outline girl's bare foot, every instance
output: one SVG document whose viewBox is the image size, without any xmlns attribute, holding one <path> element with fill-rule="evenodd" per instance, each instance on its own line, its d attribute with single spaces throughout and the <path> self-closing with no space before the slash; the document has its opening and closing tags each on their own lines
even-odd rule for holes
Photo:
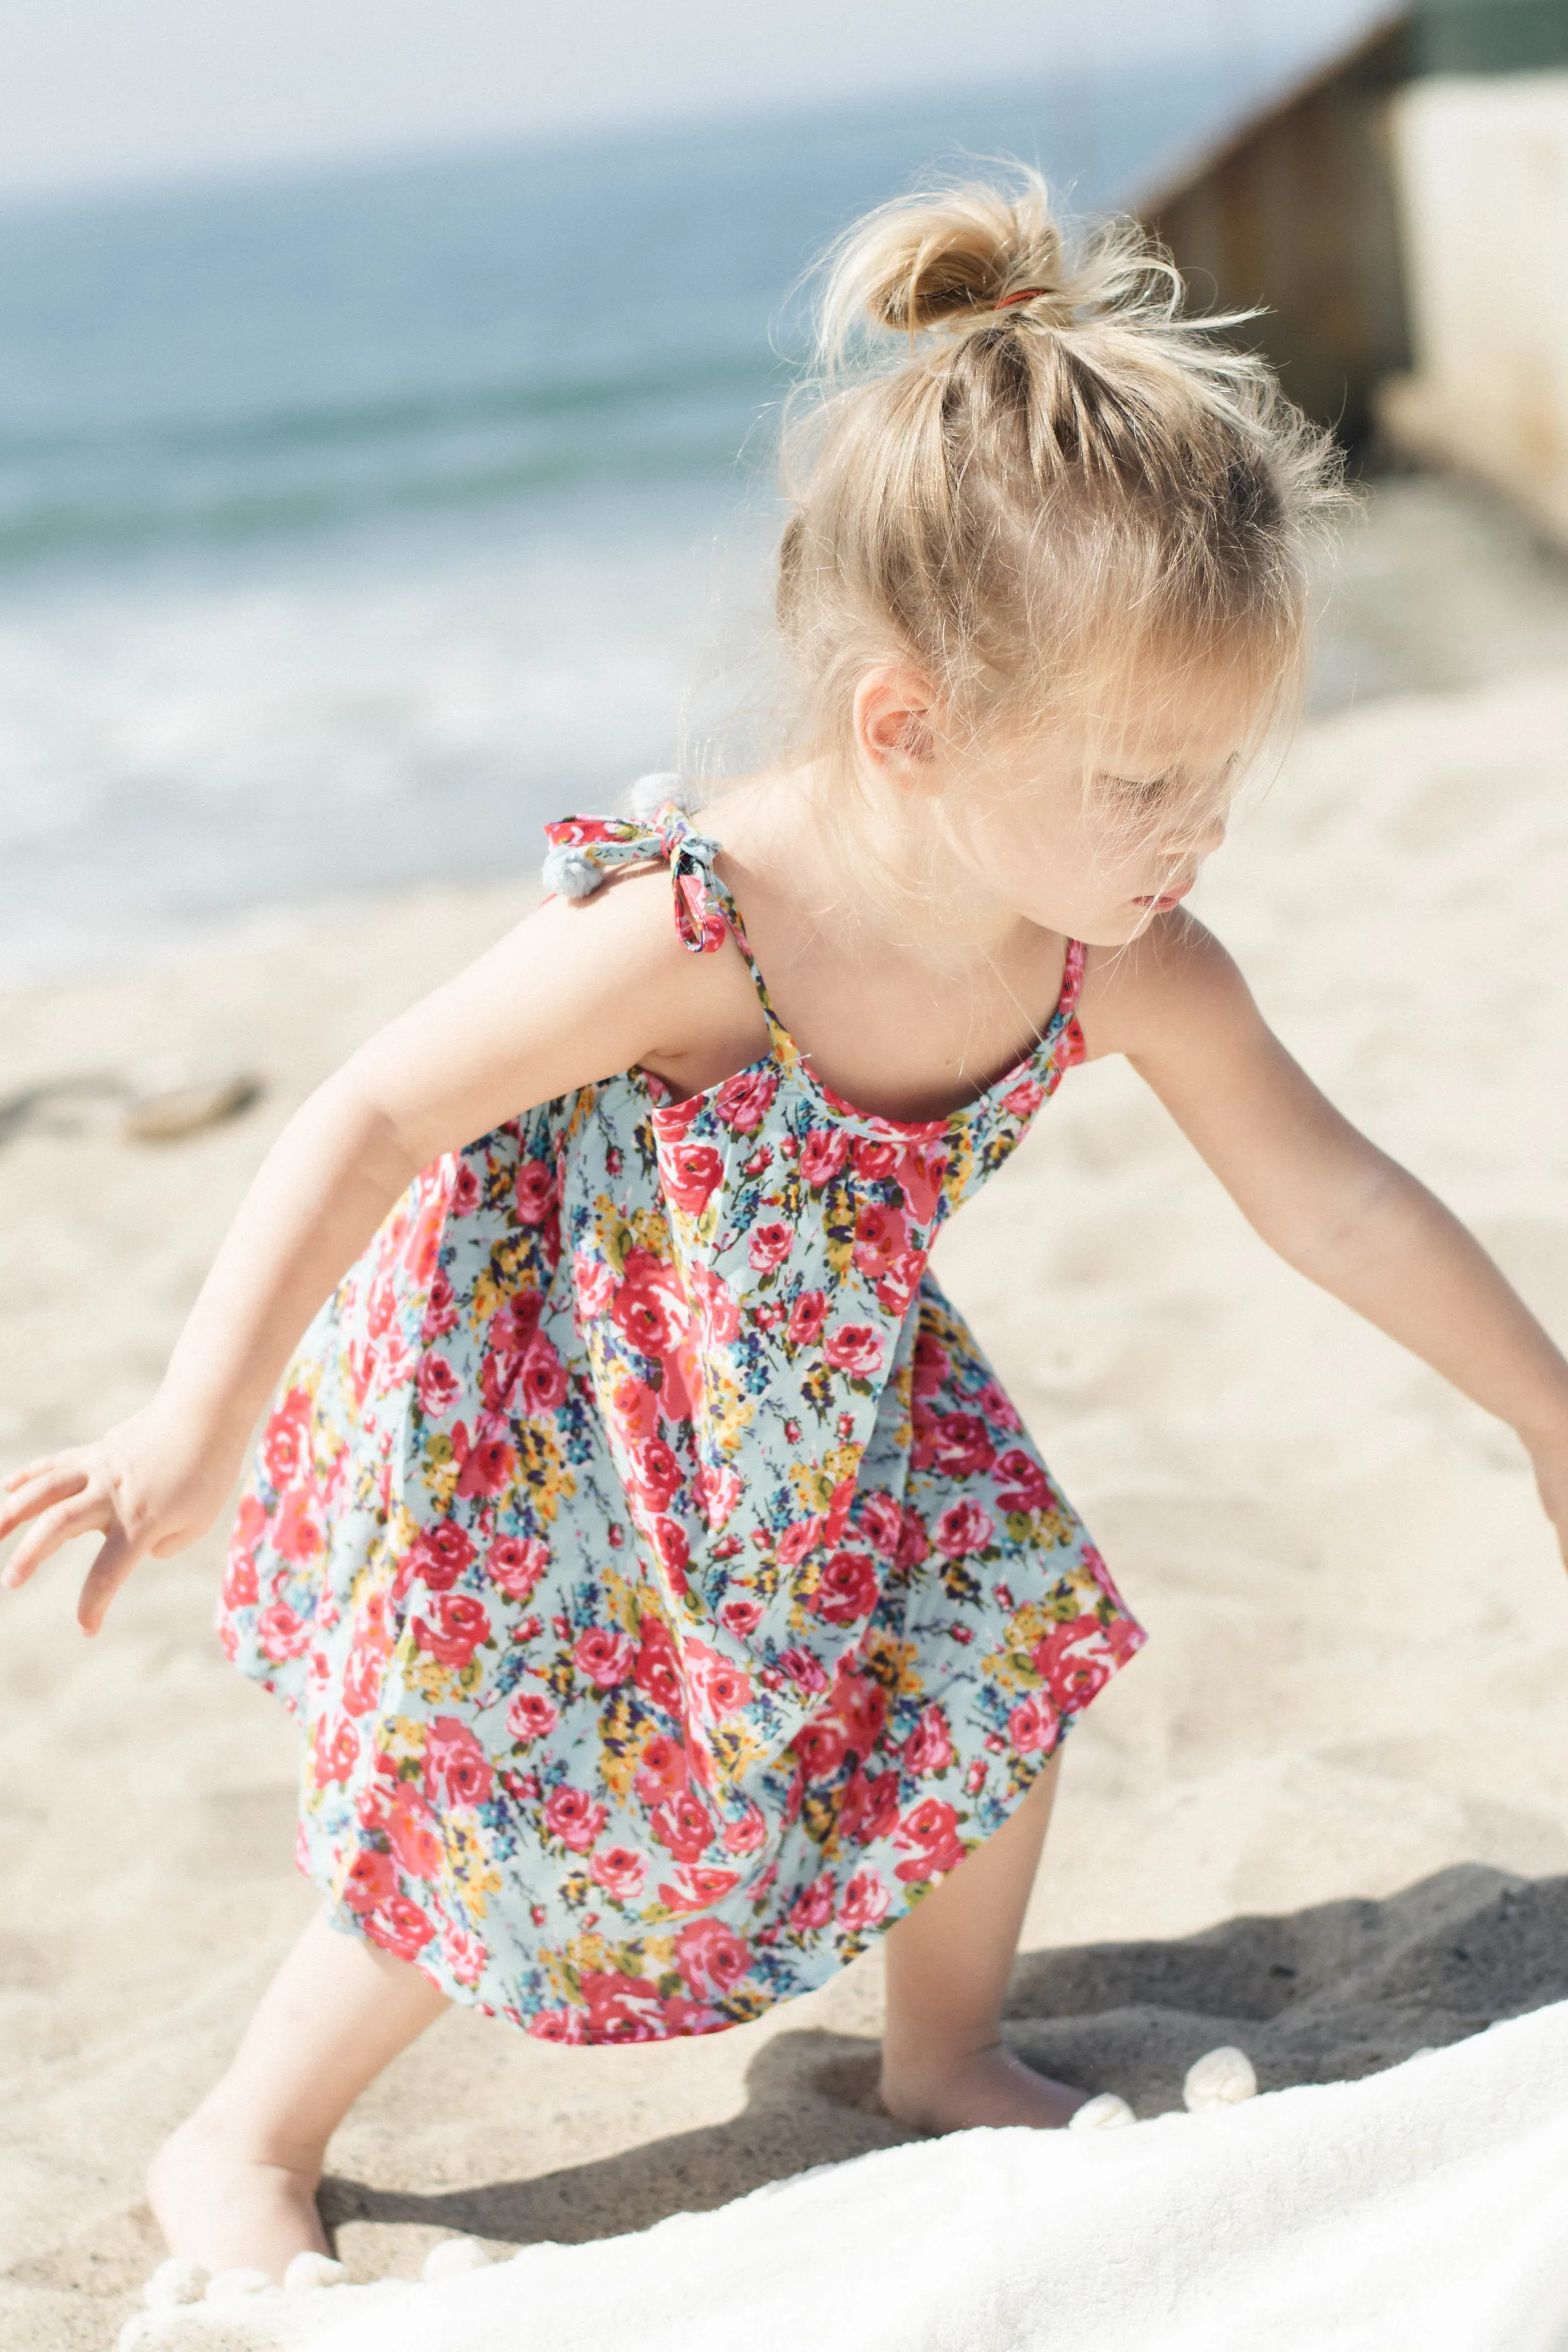
<svg viewBox="0 0 1568 2352">
<path fill-rule="evenodd" d="M 951 2055 L 922 2065 L 905 2061 L 896 2066 L 884 2059 L 880 2088 L 881 2102 L 896 2121 L 935 2134 L 979 2126 L 1025 2126 L 1061 2129 L 1089 2095 L 1035 2072 L 1000 2042 L 979 2052 Z"/>
<path fill-rule="evenodd" d="M 292 2257 L 304 2251 L 330 2252 L 316 2203 L 321 2163 L 294 2167 L 253 2151 L 199 2114 L 181 2126 L 153 2158 L 145 2180 L 150 2201 L 173 2253 L 193 2259 L 213 2272 L 241 2268 L 263 2270 L 279 2283 Z"/>
</svg>

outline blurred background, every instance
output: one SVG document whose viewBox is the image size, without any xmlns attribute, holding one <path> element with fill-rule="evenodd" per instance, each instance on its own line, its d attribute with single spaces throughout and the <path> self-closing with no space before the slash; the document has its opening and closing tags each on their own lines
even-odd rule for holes
<svg viewBox="0 0 1568 2352">
<path fill-rule="evenodd" d="M 1314 691 L 1319 703 L 1475 679 L 1568 654 L 1568 0 L 1448 0 L 1398 12 L 1348 0 L 800 0 L 772 17 L 701 0 L 521 11 L 512 0 L 275 0 L 264 12 L 231 0 L 0 0 L 0 982 L 137 964 L 382 889 L 530 868 L 545 816 L 608 803 L 643 769 L 712 761 L 752 695 L 774 519 L 768 471 L 775 412 L 805 346 L 800 273 L 853 215 L 927 173 L 1003 154 L 1039 163 L 1077 213 L 1133 208 L 1172 243 L 1200 306 L 1267 303 L 1255 329 L 1299 398 L 1342 431 L 1371 497 L 1331 588 Z"/>
</svg>

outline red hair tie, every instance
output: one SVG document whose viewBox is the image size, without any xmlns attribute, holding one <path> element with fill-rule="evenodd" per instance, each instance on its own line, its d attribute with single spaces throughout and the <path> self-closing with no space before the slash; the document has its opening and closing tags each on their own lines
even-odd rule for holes
<svg viewBox="0 0 1568 2352">
<path fill-rule="evenodd" d="M 1007 294 L 998 299 L 993 307 L 999 310 L 1029 300 L 1047 296 L 1052 289 L 1039 288 L 1026 288 Z"/>
</svg>

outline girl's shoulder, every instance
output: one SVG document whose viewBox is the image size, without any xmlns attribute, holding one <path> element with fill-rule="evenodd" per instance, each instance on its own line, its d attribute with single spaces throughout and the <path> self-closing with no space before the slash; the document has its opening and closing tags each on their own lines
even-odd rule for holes
<svg viewBox="0 0 1568 2352">
<path fill-rule="evenodd" d="M 1118 1053 L 1136 1060 L 1212 1027 L 1254 1014 L 1251 997 L 1238 966 L 1214 933 L 1183 907 L 1159 917 L 1131 943 L 1088 948 L 1079 1003 L 1079 1016 L 1089 1060 Z"/>
</svg>

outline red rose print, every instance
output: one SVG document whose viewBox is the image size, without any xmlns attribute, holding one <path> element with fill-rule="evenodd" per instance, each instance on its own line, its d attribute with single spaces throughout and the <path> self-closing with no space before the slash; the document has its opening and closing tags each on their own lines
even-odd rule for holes
<svg viewBox="0 0 1568 2352">
<path fill-rule="evenodd" d="M 732 1854 L 742 1854 L 757 1851 L 767 1842 L 767 1822 L 760 1808 L 748 1801 L 745 1812 L 740 1820 L 726 1824 L 721 1837 L 726 1853 Z"/>
<path fill-rule="evenodd" d="M 457 1982 L 470 1990 L 477 1986 L 483 1975 L 488 1957 L 485 1948 L 477 1937 L 466 1927 L 447 1923 L 442 1929 L 442 1957 L 449 1972 Z"/>
<path fill-rule="evenodd" d="M 892 1558 L 897 1554 L 902 1517 L 899 1505 L 887 1493 L 872 1492 L 858 1495 L 853 1514 L 858 1530 L 863 1538 L 886 1557 Z"/>
<path fill-rule="evenodd" d="M 644 1858 L 629 1846 L 616 1845 L 599 1850 L 588 1864 L 588 1876 L 614 1900 L 623 1902 L 634 1899 L 642 1893 L 646 1874 Z"/>
<path fill-rule="evenodd" d="M 838 1817 L 839 1838 L 847 1844 L 875 1843 L 891 1833 L 898 1822 L 900 1781 L 899 1772 L 889 1769 L 868 1777 L 857 1767 L 845 1789 Z"/>
<path fill-rule="evenodd" d="M 520 1222 L 527 1225 L 537 1225 L 542 1222 L 556 1201 L 557 1190 L 553 1174 L 542 1160 L 533 1158 L 521 1164 L 517 1172 L 515 1187 L 516 1210 Z"/>
<path fill-rule="evenodd" d="M 843 1759 L 846 1750 L 845 1733 L 838 1724 L 831 1720 L 814 1720 L 804 1725 L 790 1742 L 790 1750 L 797 1759 L 808 1780 L 818 1780 L 833 1777 Z"/>
<path fill-rule="evenodd" d="M 777 1076 L 771 1068 L 742 1071 L 721 1084 L 713 1104 L 719 1118 L 738 1132 L 747 1134 L 756 1131 L 777 1092 Z"/>
<path fill-rule="evenodd" d="M 494 1497 L 510 1484 L 517 1469 L 517 1456 L 511 1445 L 496 1436 L 479 1438 L 470 1445 L 464 1423 L 458 1422 L 452 1430 L 454 1447 L 462 1465 L 455 1489 L 458 1497 Z"/>
<path fill-rule="evenodd" d="M 983 1550 L 995 1534 L 994 1523 L 989 1512 L 972 1499 L 949 1505 L 939 1517 L 934 1531 L 934 1539 L 938 1549 L 950 1559 L 956 1559 Z"/>
<path fill-rule="evenodd" d="M 849 1141 L 846 1133 L 840 1129 L 816 1129 L 810 1131 L 801 1146 L 799 1165 L 804 1181 L 814 1189 L 819 1189 L 833 1180 L 843 1169 L 848 1155 Z"/>
<path fill-rule="evenodd" d="M 677 1717 L 684 1715 L 684 1694 L 679 1655 L 668 1628 L 658 1617 L 647 1616 L 641 1621 L 639 1647 L 634 1672 L 637 1685 L 658 1706 Z"/>
<path fill-rule="evenodd" d="M 658 1405 L 657 1394 L 647 1382 L 624 1371 L 614 1380 L 609 1391 L 609 1402 L 616 1423 L 628 1445 L 655 1435 L 658 1425 Z"/>
<path fill-rule="evenodd" d="M 700 1339 L 708 1347 L 724 1346 L 739 1335 L 740 1327 L 739 1305 L 725 1280 L 710 1268 L 696 1265 L 689 1269 L 689 1283 L 699 1318 Z"/>
<path fill-rule="evenodd" d="M 946 1717 L 941 1705 L 933 1702 L 922 1708 L 919 1722 L 904 1743 L 903 1760 L 907 1769 L 914 1778 L 922 1778 L 946 1770 L 954 1762 L 954 1753 Z"/>
<path fill-rule="evenodd" d="M 578 1638 L 573 1652 L 574 1662 L 584 1675 L 601 1689 L 612 1688 L 630 1676 L 637 1657 L 637 1647 L 626 1633 L 608 1627 L 590 1627 Z"/>
<path fill-rule="evenodd" d="M 920 1291 L 927 1263 L 925 1254 L 910 1248 L 899 1254 L 878 1280 L 875 1286 L 878 1302 L 889 1312 L 901 1316 L 906 1313 Z"/>
<path fill-rule="evenodd" d="M 939 1203 L 947 1163 L 946 1146 L 940 1144 L 905 1147 L 899 1151 L 896 1177 L 910 1215 L 918 1224 L 928 1224 L 932 1218 Z"/>
<path fill-rule="evenodd" d="M 655 1983 L 607 1969 L 583 1972 L 581 1985 L 587 2013 L 587 2038 L 594 2042 L 648 2041 L 663 2037 L 662 2004 Z"/>
<path fill-rule="evenodd" d="M 539 1538 L 504 1538 L 492 1544 L 485 1558 L 484 1568 L 490 1580 L 512 1601 L 526 1604 L 549 1566 L 550 1557 L 548 1547 Z"/>
<path fill-rule="evenodd" d="M 781 1653 L 777 1662 L 780 1669 L 800 1692 L 814 1696 L 826 1689 L 828 1679 L 822 1663 L 811 1651 L 799 1647 L 792 1647 Z"/>
<path fill-rule="evenodd" d="M 558 1719 L 558 1711 L 551 1701 L 542 1694 L 520 1692 L 511 1700 L 507 1716 L 508 1727 L 517 1745 L 527 1745 L 547 1734 Z"/>
<path fill-rule="evenodd" d="M 825 1355 L 831 1365 L 853 1378 L 868 1378 L 879 1369 L 885 1358 L 885 1344 L 880 1335 L 869 1325 L 847 1323 L 837 1326 L 825 1341 Z"/>
<path fill-rule="evenodd" d="M 437 1804 L 472 1807 L 488 1801 L 492 1792 L 492 1771 L 484 1749 L 475 1734 L 455 1717 L 437 1717 L 429 1727 L 424 1759 L 426 1794 Z"/>
<path fill-rule="evenodd" d="M 446 1664 L 459 1668 L 468 1665 L 477 1649 L 490 1637 L 490 1619 L 482 1603 L 473 1595 L 455 1593 L 435 1595 L 429 1619 L 416 1615 L 411 1623 L 416 1645 Z"/>
<path fill-rule="evenodd" d="M 900 1532 L 895 1562 L 900 1569 L 909 1570 L 918 1566 L 929 1557 L 931 1549 L 928 1532 L 920 1512 L 913 1506 L 906 1505 L 902 1508 Z"/>
<path fill-rule="evenodd" d="M 647 1508 L 656 1512 L 665 1509 L 681 1485 L 681 1467 L 670 1447 L 661 1438 L 650 1436 L 637 1445 L 632 1453 L 630 1465 L 634 1492 Z"/>
<path fill-rule="evenodd" d="M 311 1410 L 310 1398 L 303 1390 L 291 1389 L 268 1424 L 260 1450 L 267 1475 L 275 1489 L 281 1490 L 290 1485 L 307 1467 L 307 1435 Z"/>
<path fill-rule="evenodd" d="M 682 1139 L 660 1154 L 666 1192 L 679 1209 L 690 1216 L 700 1216 L 723 1176 L 723 1161 L 719 1152 L 710 1145 Z"/>
<path fill-rule="evenodd" d="M 615 1287 L 615 1276 L 607 1262 L 578 1253 L 573 1262 L 573 1277 L 576 1306 L 580 1318 L 585 1322 L 598 1319 L 608 1310 Z"/>
<path fill-rule="evenodd" d="M 916 1806 L 899 1825 L 895 1842 L 905 1850 L 913 1850 L 913 1859 L 898 1866 L 897 1876 L 908 1883 L 952 1870 L 963 1858 L 964 1849 L 956 1835 L 956 1811 L 951 1804 L 930 1797 Z"/>
<path fill-rule="evenodd" d="M 542 1815 L 545 1831 L 561 1841 L 571 1851 L 584 1853 L 591 1851 L 609 1815 L 606 1805 L 589 1797 L 586 1792 L 568 1787 L 559 1787 L 552 1790 L 544 1804 Z"/>
<path fill-rule="evenodd" d="M 350 1650 L 345 1663 L 342 1687 L 342 1702 L 346 1710 L 353 1715 L 363 1715 L 371 1711 L 379 1701 L 387 1652 L 384 1646 L 369 1644 L 356 1639 Z"/>
<path fill-rule="evenodd" d="M 951 1377 L 952 1368 L 951 1360 L 945 1349 L 926 1332 L 921 1332 L 916 1341 L 913 1371 L 913 1389 L 916 1396 L 926 1396 L 939 1391 Z"/>
<path fill-rule="evenodd" d="M 466 1532 L 448 1519 L 420 1530 L 400 1565 L 396 1582 L 400 1597 L 416 1579 L 432 1592 L 450 1591 L 474 1559 L 474 1545 Z"/>
<path fill-rule="evenodd" d="M 993 1427 L 1014 1433 L 1019 1432 L 1022 1426 L 1018 1414 L 1011 1401 L 994 1381 L 987 1381 L 980 1391 L 976 1402 L 979 1409 Z"/>
<path fill-rule="evenodd" d="M 695 1496 L 706 1517 L 710 1532 L 724 1527 L 739 1501 L 742 1491 L 741 1479 L 735 1470 L 701 1464 L 694 1474 L 693 1486 Z"/>
<path fill-rule="evenodd" d="M 678 1522 L 666 1515 L 654 1518 L 648 1530 L 658 1559 L 678 1596 L 686 1593 L 688 1581 L 685 1572 L 689 1560 L 689 1545 L 684 1531 Z"/>
<path fill-rule="evenodd" d="M 533 2037 L 548 2042 L 569 2045 L 579 2045 L 586 2041 L 586 2021 L 583 2011 L 563 2008 L 537 2011 L 526 2021 L 526 2031 Z"/>
<path fill-rule="evenodd" d="M 837 1891 L 832 1874 L 825 1873 L 796 1897 L 789 1911 L 790 1925 L 799 1933 L 808 1933 L 824 1927 L 833 1919 Z"/>
<path fill-rule="evenodd" d="M 1026 1078 L 1014 1087 L 1002 1099 L 1003 1107 L 1016 1118 L 1022 1120 L 1029 1118 L 1047 1097 L 1047 1088 L 1032 1078 Z"/>
<path fill-rule="evenodd" d="M 522 1361 L 521 1388 L 523 1409 L 532 1415 L 554 1410 L 566 1401 L 569 1383 L 565 1368 L 553 1344 L 542 1336 L 535 1336 Z"/>
<path fill-rule="evenodd" d="M 1054 1706 L 1061 1712 L 1075 1712 L 1085 1708 L 1110 1678 L 1111 1668 L 1101 1627 L 1095 1616 L 1086 1615 L 1057 1626 L 1037 1644 L 1033 1656 L 1034 1669 L 1047 1682 Z"/>
<path fill-rule="evenodd" d="M 310 1646 L 310 1629 L 286 1602 L 279 1600 L 272 1602 L 261 1612 L 257 1622 L 257 1637 L 263 1654 L 275 1661 L 300 1655 Z"/>
<path fill-rule="evenodd" d="M 797 1565 L 821 1542 L 823 1530 L 820 1517 L 815 1515 L 788 1526 L 779 1538 L 776 1546 L 776 1556 L 781 1565 L 791 1567 Z"/>
<path fill-rule="evenodd" d="M 637 1792 L 646 1804 L 656 1804 L 679 1794 L 687 1786 L 688 1766 L 684 1749 L 667 1737 L 656 1734 L 646 1742 L 641 1756 L 641 1767 L 633 1782 Z"/>
<path fill-rule="evenodd" d="M 933 1469 L 943 1477 L 961 1478 L 980 1475 L 992 1467 L 995 1453 L 984 1421 L 976 1416 L 959 1412 L 933 1413 L 915 1449 L 918 1466 Z"/>
<path fill-rule="evenodd" d="M 898 1150 L 891 1142 L 867 1138 L 857 1139 L 854 1150 L 856 1170 L 860 1176 L 869 1181 L 878 1181 L 891 1177 L 898 1164 Z"/>
<path fill-rule="evenodd" d="M 652 1833 L 678 1862 L 698 1862 L 716 1835 L 714 1821 L 699 1801 L 688 1790 L 654 1809 L 650 1818 Z"/>
<path fill-rule="evenodd" d="M 1028 1513 L 1054 1508 L 1057 1500 L 1043 1468 L 1021 1448 L 1015 1447 L 1001 1454 L 994 1467 L 998 1486 L 997 1501 L 1004 1511 Z"/>
<path fill-rule="evenodd" d="M 720 1620 L 726 1630 L 738 1640 L 744 1640 L 754 1633 L 763 1615 L 763 1606 L 754 1600 L 737 1598 L 725 1602 L 720 1612 Z"/>
<path fill-rule="evenodd" d="M 880 1740 L 886 1721 L 887 1699 L 882 1685 L 868 1675 L 842 1668 L 831 1694 L 831 1707 L 844 1725 L 850 1744 L 862 1758 L 869 1754 Z"/>
<path fill-rule="evenodd" d="M 874 1281 L 884 1274 L 894 1260 L 908 1245 L 907 1224 L 902 1211 L 869 1202 L 860 1206 L 856 1216 L 853 1261 L 859 1271 Z"/>
<path fill-rule="evenodd" d="M 360 1751 L 359 1737 L 351 1721 L 341 1719 L 334 1726 L 323 1721 L 317 1726 L 314 1748 L 317 1784 L 323 1787 L 331 1782 L 347 1787 Z"/>
<path fill-rule="evenodd" d="M 623 1278 L 616 1290 L 611 1308 L 612 1318 L 633 1346 L 647 1356 L 664 1357 L 687 1329 L 690 1315 L 670 1267 L 647 1249 L 636 1248 L 627 1253 Z"/>
<path fill-rule="evenodd" d="M 710 1919 L 691 1923 L 679 1931 L 675 1938 L 676 1965 L 689 1990 L 696 1996 L 721 1997 L 732 1991 L 750 1971 L 752 1957 L 745 1940 L 718 1921 Z"/>
<path fill-rule="evenodd" d="M 795 1236 L 791 1226 L 780 1220 L 762 1222 L 752 1228 L 748 1247 L 749 1263 L 759 1274 L 773 1271 L 787 1259 L 793 1247 Z"/>
<path fill-rule="evenodd" d="M 1045 1693 L 1036 1692 L 1014 1707 L 1008 1718 L 1007 1735 L 1013 1748 L 1022 1755 L 1053 1748 L 1058 1737 L 1059 1718 L 1056 1708 Z"/>
<path fill-rule="evenodd" d="M 848 1624 L 870 1613 L 879 1597 L 879 1587 L 876 1570 L 869 1554 L 847 1550 L 835 1553 L 823 1570 L 810 1603 L 817 1614 L 829 1623 Z"/>
<path fill-rule="evenodd" d="M 450 1413 L 460 1393 L 459 1383 L 448 1362 L 439 1354 L 430 1353 L 422 1358 L 416 1378 L 416 1388 L 422 1411 L 431 1419 L 440 1419 Z"/>
<path fill-rule="evenodd" d="M 400 1782 L 386 1805 L 384 1821 L 393 1854 L 400 1869 L 408 1876 L 428 1881 L 440 1871 L 444 1853 L 430 1810 L 415 1787 Z"/>
<path fill-rule="evenodd" d="M 460 1217 L 472 1213 L 479 1205 L 481 1191 L 478 1176 L 472 1166 L 465 1160 L 457 1160 L 454 1164 L 448 1197 L 452 1214 Z"/>
<path fill-rule="evenodd" d="M 744 1671 L 721 1653 L 693 1636 L 684 1645 L 689 1681 L 705 1714 L 714 1720 L 721 1719 L 752 1703 L 753 1693 L 750 1679 Z"/>
<path fill-rule="evenodd" d="M 890 1904 L 890 1892 L 874 1869 L 865 1868 L 856 1874 L 848 1882 L 839 1911 L 839 1922 L 850 1934 L 861 1934 L 875 1927 L 885 1917 Z"/>
<path fill-rule="evenodd" d="M 458 1318 L 454 1290 L 450 1279 L 444 1270 L 438 1269 L 432 1276 L 420 1332 L 421 1342 L 426 1346 L 449 1333 L 457 1328 Z"/>
<path fill-rule="evenodd" d="M 374 1941 L 397 1958 L 410 1962 L 431 1940 L 437 1932 L 433 1922 L 418 1906 L 402 1894 L 395 1894 L 364 1918 L 365 1930 Z"/>
<path fill-rule="evenodd" d="M 355 1855 L 342 1889 L 342 1900 L 348 1907 L 362 1916 L 395 1896 L 397 1891 L 397 1873 L 390 1854 L 371 1848 L 362 1848 Z"/>
</svg>

